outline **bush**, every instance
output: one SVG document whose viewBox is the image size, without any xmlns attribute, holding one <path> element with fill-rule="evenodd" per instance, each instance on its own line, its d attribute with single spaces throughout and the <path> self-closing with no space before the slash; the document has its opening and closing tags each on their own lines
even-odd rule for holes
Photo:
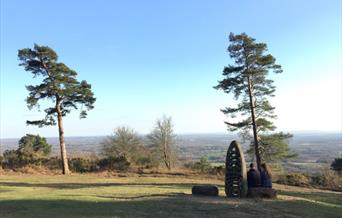
<svg viewBox="0 0 342 218">
<path fill-rule="evenodd" d="M 52 157 L 45 159 L 44 160 L 42 164 L 43 165 L 49 169 L 52 170 L 58 170 L 62 168 L 62 162 L 60 158 L 55 156 L 56 157 Z"/>
<path fill-rule="evenodd" d="M 2 168 L 3 162 L 3 156 L 0 155 L 0 168 Z"/>
<path fill-rule="evenodd" d="M 27 134 L 21 138 L 18 143 L 19 145 L 17 151 L 19 155 L 23 156 L 22 159 L 26 159 L 29 163 L 31 160 L 38 159 L 43 157 L 47 157 L 51 152 L 51 145 L 47 143 L 46 138 L 42 137 L 38 135 Z"/>
<path fill-rule="evenodd" d="M 331 169 L 340 173 L 342 173 L 342 158 L 335 158 L 335 159 L 331 164 Z"/>
<path fill-rule="evenodd" d="M 137 158 L 136 164 L 140 166 L 148 169 L 156 167 L 160 166 L 159 165 L 159 160 L 151 155 L 143 157 L 140 157 L 138 160 Z"/>
<path fill-rule="evenodd" d="M 209 161 L 208 163 L 208 159 L 206 157 L 202 157 L 199 162 L 196 162 L 194 166 L 194 168 L 198 170 L 203 173 L 204 173 L 208 172 L 211 167 Z"/>
<path fill-rule="evenodd" d="M 339 175 L 338 173 L 328 169 L 323 169 L 320 174 L 312 176 L 310 176 L 300 173 L 293 173 L 286 175 L 284 175 L 280 176 L 277 182 L 281 184 L 291 185 L 296 186 L 301 186 L 305 187 L 312 186 L 320 188 L 324 188 L 336 190 L 342 190 L 342 179 Z"/>
<path fill-rule="evenodd" d="M 48 158 L 41 157 L 39 158 L 33 155 L 26 153 L 22 153 L 18 150 L 6 150 L 3 154 L 3 160 L 1 161 L 1 165 L 5 168 L 11 168 L 9 169 L 19 168 L 23 167 L 27 165 L 41 165 L 45 163 L 48 159 Z"/>
<path fill-rule="evenodd" d="M 225 175 L 225 168 L 222 164 L 222 166 L 215 166 L 210 168 L 209 170 L 209 174 L 216 175 L 221 175 L 221 176 Z"/>
<path fill-rule="evenodd" d="M 199 162 L 188 162 L 184 163 L 184 167 L 192 170 L 202 172 L 200 173 L 205 173 L 213 175 L 224 175 L 225 173 L 225 168 L 222 164 L 222 166 L 213 166 L 211 165 L 206 157 L 202 157 Z"/>
<path fill-rule="evenodd" d="M 69 167 L 71 171 L 79 173 L 92 172 L 96 172 L 100 170 L 113 170 L 124 171 L 128 170 L 131 164 L 126 158 L 121 156 L 122 157 L 110 157 L 98 160 L 99 159 L 84 158 L 80 157 L 68 159 Z M 28 166 L 43 166 L 50 170 L 61 169 L 62 165 L 61 159 L 57 157 L 45 158 L 33 158 L 29 155 L 23 155 L 17 150 L 6 150 L 3 155 L 3 159 L 2 164 L 3 168 L 16 169 L 22 168 Z M 151 164 L 149 159 L 141 160 L 143 163 L 150 166 Z"/>
<path fill-rule="evenodd" d="M 126 171 L 129 169 L 130 165 L 130 163 L 125 157 L 121 156 L 119 157 L 109 157 L 101 159 L 98 164 L 100 169 L 103 170 L 107 170 L 111 171 L 115 170 L 122 171 Z"/>
<path fill-rule="evenodd" d="M 336 189 L 341 190 L 342 188 L 342 179 L 339 175 L 338 173 L 328 169 L 323 169 L 319 175 L 313 176 L 311 178 L 311 182 L 313 186 L 323 187 L 325 188 L 332 189 Z"/>
<path fill-rule="evenodd" d="M 77 157 L 79 158 L 72 158 L 68 160 L 69 164 L 69 167 L 71 171 L 80 173 L 91 172 L 95 172 L 99 170 L 99 168 L 97 164 L 97 160 L 93 159 L 88 159 Z"/>
<path fill-rule="evenodd" d="M 50 154 L 51 150 L 51 146 L 47 143 L 45 138 L 38 135 L 27 134 L 27 135 L 22 137 L 19 141 L 19 146 L 17 150 L 6 150 L 3 154 L 3 159 L 0 164 L 6 168 L 11 168 L 9 169 L 18 168 L 28 165 L 40 165 L 47 160 L 46 156 Z"/>
<path fill-rule="evenodd" d="M 113 135 L 106 137 L 106 138 L 102 143 L 102 155 L 106 156 L 107 157 L 111 157 L 125 156 L 128 161 L 132 163 L 135 163 L 144 149 L 141 139 L 137 132 L 136 131 L 128 127 L 123 126 L 116 128 L 113 134 Z"/>
<path fill-rule="evenodd" d="M 6 168 L 14 168 L 22 166 L 22 163 L 19 158 L 18 153 L 16 150 L 5 150 L 3 154 L 3 166 Z"/>
<path fill-rule="evenodd" d="M 276 182 L 283 184 L 295 186 L 309 186 L 310 184 L 310 178 L 306 175 L 302 173 L 291 173 L 291 174 L 279 176 L 278 181 Z"/>
</svg>

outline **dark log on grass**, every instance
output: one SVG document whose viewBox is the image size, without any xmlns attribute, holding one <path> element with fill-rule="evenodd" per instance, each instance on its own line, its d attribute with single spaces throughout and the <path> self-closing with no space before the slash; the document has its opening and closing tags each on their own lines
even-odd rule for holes
<svg viewBox="0 0 342 218">
<path fill-rule="evenodd" d="M 196 185 L 192 187 L 192 193 L 193 195 L 197 195 L 214 196 L 218 196 L 219 192 L 218 187 L 213 185 Z"/>
<path fill-rule="evenodd" d="M 276 190 L 272 188 L 258 187 L 254 187 L 256 188 L 248 188 L 248 192 L 247 196 L 249 197 L 256 198 L 276 198 L 277 194 Z"/>
</svg>

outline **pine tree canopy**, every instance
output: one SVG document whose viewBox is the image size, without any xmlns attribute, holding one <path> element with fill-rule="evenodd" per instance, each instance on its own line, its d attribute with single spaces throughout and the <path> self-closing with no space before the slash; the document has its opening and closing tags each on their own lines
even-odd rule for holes
<svg viewBox="0 0 342 218">
<path fill-rule="evenodd" d="M 282 72 L 281 66 L 275 63 L 275 59 L 271 54 L 266 54 L 267 50 L 267 47 L 265 43 L 257 43 L 255 40 L 244 33 L 237 35 L 230 33 L 229 38 L 230 44 L 228 48 L 229 55 L 234 61 L 234 65 L 229 65 L 224 68 L 223 73 L 224 79 L 220 80 L 218 85 L 213 88 L 222 90 L 226 93 L 232 93 L 236 100 L 242 99 L 235 107 L 227 107 L 221 111 L 230 117 L 235 122 L 226 122 L 230 131 L 240 130 L 243 132 L 249 132 L 252 126 L 252 119 L 250 115 L 251 106 L 250 95 L 253 97 L 256 122 L 258 130 L 259 131 L 275 130 L 275 127 L 269 119 L 275 118 L 274 109 L 267 98 L 274 96 L 275 87 L 272 80 L 267 78 L 269 72 L 280 73 Z M 241 119 L 236 122 L 236 118 Z"/>
<path fill-rule="evenodd" d="M 229 131 L 239 131 L 243 140 L 249 140 L 251 144 L 251 148 L 248 152 L 253 156 L 255 155 L 259 171 L 261 166 L 261 161 L 277 161 L 292 157 L 296 154 L 289 150 L 288 140 L 293 135 L 281 133 L 269 133 L 276 129 L 272 121 L 277 116 L 273 113 L 275 108 L 269 103 L 269 97 L 274 97 L 275 87 L 272 80 L 268 78 L 270 72 L 277 73 L 282 73 L 281 66 L 277 64 L 275 59 L 271 54 L 267 54 L 267 45 L 264 43 L 259 43 L 244 33 L 236 35 L 230 32 L 229 38 L 230 44 L 228 48 L 228 52 L 233 63 L 223 68 L 223 77 L 214 88 L 221 90 L 228 94 L 232 94 L 238 103 L 220 110 L 228 116 L 230 120 L 226 122 Z"/>
<path fill-rule="evenodd" d="M 93 109 L 95 100 L 93 92 L 91 90 L 91 85 L 84 80 L 80 82 L 76 80 L 77 73 L 64 64 L 59 62 L 58 61 L 58 57 L 55 51 L 48 47 L 35 44 L 33 49 L 29 48 L 22 49 L 18 51 L 18 56 L 20 63 L 19 65 L 24 67 L 26 71 L 28 71 L 32 73 L 34 77 L 42 77 L 42 82 L 38 85 L 31 85 L 25 86 L 29 92 L 29 95 L 26 100 L 29 110 L 36 106 L 39 110 L 40 108 L 39 100 L 52 100 L 56 105 L 44 109 L 46 114 L 45 119 L 33 121 L 27 121 L 27 124 L 33 125 L 37 125 L 40 127 L 48 125 L 55 125 L 58 105 L 60 109 L 63 117 L 73 109 L 80 109 L 80 118 L 85 118 L 87 115 L 87 111 Z"/>
</svg>

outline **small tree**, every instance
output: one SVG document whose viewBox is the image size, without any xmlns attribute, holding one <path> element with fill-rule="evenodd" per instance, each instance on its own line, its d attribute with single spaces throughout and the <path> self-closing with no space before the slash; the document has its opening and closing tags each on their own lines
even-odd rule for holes
<svg viewBox="0 0 342 218">
<path fill-rule="evenodd" d="M 41 161 L 40 160 L 40 159 L 48 156 L 51 152 L 51 145 L 47 143 L 46 138 L 42 137 L 38 135 L 27 134 L 21 138 L 18 143 L 19 145 L 18 149 L 14 150 L 6 150 L 3 155 L 4 162 L 6 166 L 10 168 L 21 167 L 27 164 L 38 164 L 37 160 Z"/>
<path fill-rule="evenodd" d="M 210 164 L 207 157 L 201 157 L 200 161 L 195 163 L 195 168 L 200 170 L 203 173 L 208 172 L 208 171 L 210 168 Z"/>
<path fill-rule="evenodd" d="M 282 72 L 281 66 L 275 63 L 275 58 L 269 54 L 265 54 L 268 46 L 264 43 L 257 43 L 255 40 L 244 33 L 237 35 L 230 33 L 229 38 L 230 43 L 228 50 L 230 57 L 234 60 L 235 64 L 224 67 L 223 74 L 224 77 L 215 88 L 223 90 L 226 93 L 233 93 L 236 100 L 241 99 L 240 103 L 235 107 L 227 107 L 221 111 L 229 116 L 233 121 L 226 122 L 230 131 L 235 131 L 239 130 L 243 137 L 246 138 L 253 132 L 253 142 L 258 168 L 260 168 L 261 160 L 259 145 L 260 138 L 259 137 L 260 132 L 274 131 L 275 127 L 270 119 L 275 118 L 274 109 L 267 98 L 274 96 L 275 88 L 273 81 L 267 78 L 269 71 L 280 73 Z"/>
<path fill-rule="evenodd" d="M 25 159 L 27 158 L 31 159 L 35 159 L 48 156 L 51 152 L 51 145 L 47 143 L 46 138 L 42 137 L 38 135 L 27 134 L 27 135 L 22 137 L 19 141 L 19 147 L 17 151 L 19 156 Z"/>
<path fill-rule="evenodd" d="M 128 127 L 119 127 L 115 130 L 113 135 L 107 137 L 102 143 L 103 147 L 102 150 L 102 154 L 108 157 L 124 157 L 130 162 L 134 162 L 136 163 L 139 158 L 140 154 L 140 153 L 143 149 L 142 143 L 140 138 L 138 134 L 132 129 Z"/>
<path fill-rule="evenodd" d="M 290 149 L 288 144 L 288 140 L 293 137 L 292 136 L 291 134 L 286 134 L 282 132 L 278 133 L 275 133 L 267 135 L 260 135 L 259 143 L 260 153 L 261 159 L 268 162 L 281 162 L 287 159 L 296 157 L 298 155 Z M 255 157 L 255 147 L 253 143 L 251 143 L 249 148 L 247 152 L 252 158 Z"/>
<path fill-rule="evenodd" d="M 22 49 L 18 51 L 18 57 L 20 61 L 19 65 L 24 67 L 26 71 L 32 72 L 34 78 L 38 76 L 42 76 L 42 82 L 38 85 L 30 85 L 26 87 L 29 92 L 29 95 L 26 100 L 29 109 L 36 107 L 39 109 L 39 102 L 42 100 L 49 100 L 53 102 L 52 106 L 45 109 L 45 118 L 41 120 L 31 121 L 27 121 L 27 125 L 36 125 L 40 127 L 52 125 L 56 125 L 56 118 L 57 118 L 61 156 L 63 169 L 63 174 L 69 174 L 69 169 L 68 165 L 66 147 L 65 148 L 64 134 L 63 117 L 70 113 L 72 109 L 78 109 L 81 105 L 80 118 L 85 118 L 87 115 L 86 111 L 92 109 L 95 99 L 90 85 L 84 80 L 80 82 L 76 80 L 77 73 L 62 63 L 58 62 L 58 57 L 55 51 L 48 47 L 35 44 L 33 49 L 29 48 Z"/>
<path fill-rule="evenodd" d="M 171 170 L 172 166 L 177 158 L 175 146 L 175 137 L 176 137 L 173 132 L 173 126 L 171 117 L 168 117 L 164 116 L 163 118 L 156 121 L 156 126 L 148 136 L 149 141 L 150 140 L 151 144 L 151 148 L 154 154 L 158 156 L 160 160 L 164 162 L 166 167 L 170 170 Z"/>
</svg>

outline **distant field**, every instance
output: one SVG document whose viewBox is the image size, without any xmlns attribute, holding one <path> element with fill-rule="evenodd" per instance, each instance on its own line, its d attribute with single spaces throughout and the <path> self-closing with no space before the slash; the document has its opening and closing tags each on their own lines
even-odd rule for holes
<svg viewBox="0 0 342 218">
<path fill-rule="evenodd" d="M 342 152 L 341 148 L 342 144 L 342 132 L 309 132 L 305 133 L 301 132 L 293 132 L 294 137 L 290 142 L 290 146 L 300 154 L 300 158 L 311 161 L 320 158 L 332 158 L 337 156 Z M 204 156 L 213 155 L 211 156 L 220 155 L 223 161 L 222 153 L 225 153 L 229 145 L 232 140 L 239 140 L 237 135 L 229 133 L 223 133 L 219 134 L 181 134 L 177 136 L 177 144 L 180 149 L 182 155 L 186 156 L 188 158 L 194 158 L 196 159 Z M 66 137 L 66 142 L 69 153 L 87 153 L 98 152 L 101 148 L 101 143 L 105 138 L 105 136 L 89 136 L 85 137 Z M 0 153 L 7 149 L 16 149 L 18 146 L 18 142 L 19 138 L 0 138 Z M 53 154 L 59 154 L 59 141 L 57 137 L 47 138 L 48 143 L 53 144 Z M 247 144 L 242 144 L 245 151 L 248 146 Z M 142 134 L 143 141 L 147 140 Z"/>
<path fill-rule="evenodd" d="M 224 197 L 223 182 L 212 178 L 191 178 L 187 176 L 163 175 L 146 175 L 141 176 L 134 174 L 128 176 L 124 175 L 109 177 L 105 175 L 94 175 L 90 174 L 65 176 L 57 175 L 30 175 L 7 174 L 0 176 L 0 217 L 8 218 L 21 217 L 30 217 L 34 218 L 43 217 L 104 217 L 224 217 L 328 217 L 341 217 L 342 211 L 342 193 L 331 192 L 314 189 L 309 189 L 275 185 L 280 193 L 278 200 L 244 199 L 228 199 Z M 195 184 L 206 184 L 204 183 L 217 184 L 220 189 L 220 197 L 196 197 L 191 195 L 191 187 Z"/>
<path fill-rule="evenodd" d="M 290 143 L 290 147 L 298 154 L 297 158 L 291 160 L 285 164 L 285 169 L 289 172 L 300 172 L 312 174 L 319 173 L 324 168 L 329 167 L 332 161 L 336 158 L 342 155 L 342 133 L 336 132 L 293 132 L 294 136 Z M 210 163 L 224 163 L 227 149 L 229 144 L 232 140 L 238 140 L 237 135 L 226 133 L 228 134 L 198 134 L 178 135 L 177 140 L 179 159 L 189 161 L 197 161 L 202 157 L 207 157 Z M 69 157 L 76 156 L 87 156 L 100 153 L 101 148 L 101 143 L 105 138 L 105 136 L 90 137 L 66 137 L 66 145 Z M 19 139 L 0 139 L 0 154 L 7 149 L 17 149 Z M 53 145 L 53 155 L 59 155 L 59 151 L 58 138 L 47 138 L 48 142 Z M 248 146 L 247 144 L 241 144 L 245 152 Z M 148 144 L 146 137 L 142 136 L 144 144 Z M 244 155 L 248 163 L 250 160 L 247 154 Z"/>
</svg>

